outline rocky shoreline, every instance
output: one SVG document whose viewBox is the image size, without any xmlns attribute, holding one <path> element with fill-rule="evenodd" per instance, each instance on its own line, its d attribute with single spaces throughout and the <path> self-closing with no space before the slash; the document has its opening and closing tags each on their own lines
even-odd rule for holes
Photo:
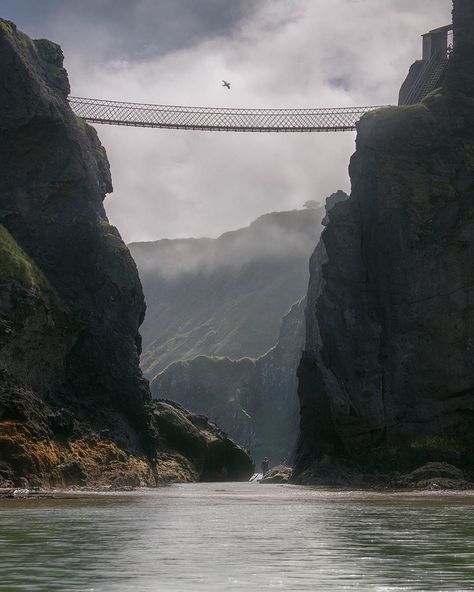
<svg viewBox="0 0 474 592">
<path fill-rule="evenodd" d="M 405 472 L 395 471 L 388 472 L 369 470 L 346 463 L 342 463 L 327 458 L 315 463 L 305 471 L 297 475 L 291 482 L 295 484 L 314 486 L 381 491 L 409 491 L 413 490 L 428 491 L 474 491 L 474 475 L 446 462 L 429 462 L 413 470 Z"/>
<path fill-rule="evenodd" d="M 320 466 L 310 471 L 300 476 L 297 482 L 291 480 L 292 471 L 291 467 L 279 466 L 272 468 L 258 484 L 298 485 L 325 490 L 329 489 L 337 491 L 367 491 L 385 493 L 424 492 L 451 495 L 464 492 L 474 492 L 474 477 L 447 463 L 428 463 L 409 473 L 371 474 L 356 471 L 352 468 L 334 464 L 328 465 L 325 470 Z M 37 487 L 31 488 L 0 487 L 0 499 L 12 499 L 65 498 L 86 495 L 104 495 L 145 491 L 151 488 L 142 486 L 106 485 L 98 487 L 44 488 Z M 158 487 L 172 486 L 172 482 L 161 482 Z"/>
</svg>

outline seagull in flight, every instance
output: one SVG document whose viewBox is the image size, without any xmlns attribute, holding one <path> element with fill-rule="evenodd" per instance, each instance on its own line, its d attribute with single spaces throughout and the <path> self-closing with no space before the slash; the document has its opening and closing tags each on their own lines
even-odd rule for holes
<svg viewBox="0 0 474 592">
<path fill-rule="evenodd" d="M 230 90 L 231 88 L 231 83 L 224 80 L 221 81 L 223 82 L 222 86 L 225 87 Z"/>
</svg>

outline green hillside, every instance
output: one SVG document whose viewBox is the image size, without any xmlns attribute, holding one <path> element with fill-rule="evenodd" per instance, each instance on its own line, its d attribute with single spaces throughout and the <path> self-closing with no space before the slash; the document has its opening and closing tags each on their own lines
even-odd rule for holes
<svg viewBox="0 0 474 592">
<path fill-rule="evenodd" d="M 281 320 L 293 304 L 305 295 L 309 278 L 308 267 L 309 257 L 320 235 L 324 208 L 319 208 L 267 214 L 259 218 L 248 227 L 224 234 L 216 239 L 181 239 L 131 244 L 130 249 L 138 267 L 146 298 L 147 314 L 141 330 L 143 339 L 142 367 L 147 377 L 152 378 L 173 362 L 192 359 L 200 355 L 226 357 L 236 360 L 245 357 L 256 358 L 266 353 L 277 341 Z"/>
</svg>

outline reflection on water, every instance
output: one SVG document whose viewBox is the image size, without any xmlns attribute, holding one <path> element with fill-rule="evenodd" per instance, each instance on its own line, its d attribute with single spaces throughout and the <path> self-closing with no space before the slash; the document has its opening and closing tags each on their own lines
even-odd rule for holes
<svg viewBox="0 0 474 592">
<path fill-rule="evenodd" d="M 474 591 L 474 495 L 379 494 L 363 492 L 340 492 L 293 487 L 252 484 L 195 484 L 122 494 L 76 496 L 71 498 L 14 500 L 0 501 L 0 592 L 119 592 L 258 591 L 268 589 L 291 591 L 337 591 L 358 589 L 365 591 Z"/>
</svg>

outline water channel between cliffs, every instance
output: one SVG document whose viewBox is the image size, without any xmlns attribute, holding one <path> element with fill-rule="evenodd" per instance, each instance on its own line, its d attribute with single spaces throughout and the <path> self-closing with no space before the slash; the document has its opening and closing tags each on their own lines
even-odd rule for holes
<svg viewBox="0 0 474 592">
<path fill-rule="evenodd" d="M 474 586 L 474 494 L 352 492 L 245 483 L 178 485 L 160 489 L 111 494 L 78 494 L 39 499 L 0 500 L 0 591 L 57 592 L 119 592 L 255 591 L 269 589 L 290 591 L 315 590 L 422 591 L 472 590 Z"/>
</svg>

